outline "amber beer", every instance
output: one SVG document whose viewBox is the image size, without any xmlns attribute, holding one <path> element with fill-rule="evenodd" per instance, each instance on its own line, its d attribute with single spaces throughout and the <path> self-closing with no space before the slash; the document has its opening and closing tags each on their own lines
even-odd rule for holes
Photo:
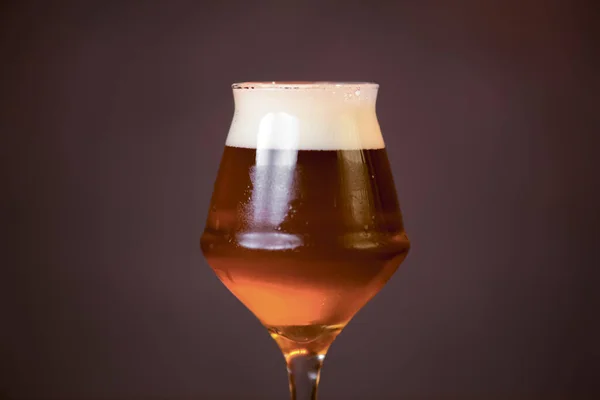
<svg viewBox="0 0 600 400">
<path fill-rule="evenodd" d="M 374 111 L 375 99 L 363 90 L 363 98 L 353 89 L 338 96 L 311 88 L 295 91 L 275 90 L 269 93 L 268 88 L 240 88 L 236 94 L 236 111 L 218 173 L 201 247 L 209 263 L 220 279 L 238 299 L 250 309 L 269 330 L 285 352 L 303 345 L 313 351 L 323 351 L 360 308 L 380 290 L 406 256 L 409 248 L 386 151 L 377 121 L 368 114 Z M 317 108 L 325 96 L 325 110 Z"/>
</svg>

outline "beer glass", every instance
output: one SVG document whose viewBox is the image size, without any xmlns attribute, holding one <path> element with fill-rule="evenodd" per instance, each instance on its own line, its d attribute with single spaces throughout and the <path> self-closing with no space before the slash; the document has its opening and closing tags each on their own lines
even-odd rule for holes
<svg viewBox="0 0 600 400">
<path fill-rule="evenodd" d="M 235 108 L 213 193 L 205 229 L 201 239 L 201 248 L 209 264 L 221 281 L 262 323 L 279 346 L 286 360 L 292 400 L 316 399 L 321 366 L 330 345 L 359 309 L 381 289 L 407 255 L 410 246 L 404 227 L 385 146 L 376 114 L 377 84 L 363 82 L 245 82 L 232 85 Z"/>
</svg>

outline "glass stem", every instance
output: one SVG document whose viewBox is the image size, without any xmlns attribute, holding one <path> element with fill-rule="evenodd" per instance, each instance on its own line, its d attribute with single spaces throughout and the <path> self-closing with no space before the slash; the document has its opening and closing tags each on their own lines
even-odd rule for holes
<svg viewBox="0 0 600 400">
<path fill-rule="evenodd" d="M 317 400 L 317 392 L 321 369 L 325 355 L 321 354 L 308 353 L 306 354 L 298 354 L 287 357 L 287 365 L 289 381 L 289 385 L 291 394 L 291 400 Z"/>
</svg>

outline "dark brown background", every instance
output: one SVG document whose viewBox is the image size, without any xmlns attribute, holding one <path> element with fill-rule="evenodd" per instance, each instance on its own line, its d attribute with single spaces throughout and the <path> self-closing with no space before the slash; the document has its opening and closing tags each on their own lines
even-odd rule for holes
<svg viewBox="0 0 600 400">
<path fill-rule="evenodd" d="M 590 7 L 581 2 L 526 1 L 462 2 L 319 2 L 289 1 L 238 3 L 157 1 L 4 2 L 1 10 L 0 143 L 2 191 L 2 266 L 0 272 L 0 399 L 287 399 L 285 365 L 275 345 L 252 315 L 220 284 L 202 258 L 198 245 L 218 164 L 233 110 L 230 82 L 248 80 L 373 80 L 381 83 L 378 110 L 414 250 L 385 289 L 359 313 L 331 349 L 322 376 L 321 399 L 512 398 L 590 398 L 600 394 L 598 308 L 598 259 L 594 253 L 598 240 L 598 76 L 592 30 L 596 21 Z"/>
</svg>

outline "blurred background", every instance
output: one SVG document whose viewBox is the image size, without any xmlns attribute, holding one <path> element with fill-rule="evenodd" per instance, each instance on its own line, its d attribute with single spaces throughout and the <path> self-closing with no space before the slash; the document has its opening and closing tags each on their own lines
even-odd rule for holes
<svg viewBox="0 0 600 400">
<path fill-rule="evenodd" d="M 288 399 L 285 362 L 264 327 L 220 284 L 198 250 L 213 184 L 233 110 L 231 82 L 248 80 L 366 80 L 380 82 L 378 112 L 413 248 L 406 262 L 383 290 L 354 319 L 331 348 L 322 373 L 321 399 L 600 399 L 599 259 L 596 253 L 599 223 L 599 82 L 592 2 L 527 0 L 431 2 L 277 0 L 272 2 L 144 1 L 4 1 L 0 7 L 0 125 L 2 260 L 0 270 L 0 399 L 122 400 L 145 399 Z"/>
</svg>

